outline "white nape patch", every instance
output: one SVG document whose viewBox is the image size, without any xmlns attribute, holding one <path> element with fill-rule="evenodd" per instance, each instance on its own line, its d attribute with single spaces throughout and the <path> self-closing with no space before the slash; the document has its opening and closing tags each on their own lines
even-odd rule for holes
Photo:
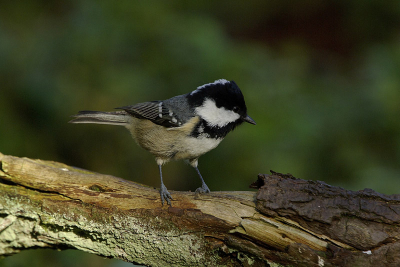
<svg viewBox="0 0 400 267">
<path fill-rule="evenodd" d="M 234 111 L 228 110 L 222 107 L 218 108 L 215 103 L 212 99 L 206 98 L 202 106 L 198 107 L 195 109 L 195 113 L 198 115 L 207 122 L 208 125 L 212 127 L 217 126 L 221 127 L 226 126 L 226 125 L 239 119 L 240 115 Z"/>
<path fill-rule="evenodd" d="M 364 254 L 371 255 L 372 253 L 372 251 L 370 250 L 366 251 L 363 251 Z"/>
<path fill-rule="evenodd" d="M 198 92 L 204 88 L 210 85 L 219 84 L 224 84 L 229 83 L 229 81 L 225 79 L 220 79 L 216 80 L 212 83 L 205 84 L 201 86 L 197 87 L 197 89 L 191 92 L 190 95 L 192 95 Z"/>
</svg>

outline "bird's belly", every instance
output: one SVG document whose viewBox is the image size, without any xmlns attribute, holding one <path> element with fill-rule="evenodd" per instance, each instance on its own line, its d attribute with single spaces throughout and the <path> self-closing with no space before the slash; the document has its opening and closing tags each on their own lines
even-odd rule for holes
<svg viewBox="0 0 400 267">
<path fill-rule="evenodd" d="M 198 122 L 198 118 L 196 116 L 182 127 L 165 129 L 165 127 L 158 125 L 154 125 L 151 121 L 133 118 L 131 122 L 127 127 L 138 144 L 158 158 L 167 161 L 171 159 L 181 160 L 182 159 L 193 159 L 198 157 L 215 148 L 221 142 L 223 138 L 215 139 L 202 136 L 196 138 L 190 136 L 191 129 L 193 128 L 190 124 L 194 125 Z"/>
<path fill-rule="evenodd" d="M 222 139 L 218 139 L 202 137 L 198 138 L 192 137 L 186 137 L 181 143 L 176 145 L 175 150 L 176 152 L 173 158 L 178 160 L 181 159 L 192 159 L 197 158 L 218 146 Z"/>
</svg>

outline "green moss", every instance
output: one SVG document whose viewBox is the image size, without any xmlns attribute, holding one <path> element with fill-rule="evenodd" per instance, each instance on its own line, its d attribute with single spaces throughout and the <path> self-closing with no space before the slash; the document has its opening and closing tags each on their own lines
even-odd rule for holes
<svg viewBox="0 0 400 267">
<path fill-rule="evenodd" d="M 96 192 L 105 192 L 105 190 L 100 186 L 95 184 L 91 186 L 90 185 L 89 189 Z"/>
</svg>

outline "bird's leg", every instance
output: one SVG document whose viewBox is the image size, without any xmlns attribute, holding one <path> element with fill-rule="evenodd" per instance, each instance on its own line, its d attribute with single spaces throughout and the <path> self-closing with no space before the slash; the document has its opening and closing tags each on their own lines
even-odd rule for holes
<svg viewBox="0 0 400 267">
<path fill-rule="evenodd" d="M 198 158 L 193 159 L 189 160 L 189 164 L 193 167 L 194 167 L 198 174 L 201 180 L 202 184 L 202 186 L 196 189 L 195 193 L 210 193 L 210 190 L 204 181 L 204 180 L 197 166 L 198 166 Z"/>
<path fill-rule="evenodd" d="M 163 182 L 162 173 L 162 166 L 163 165 L 159 164 L 160 180 L 161 180 L 160 193 L 162 204 L 163 205 L 164 205 L 164 201 L 167 201 L 167 204 L 170 205 L 171 205 L 172 196 L 171 196 Z"/>
<path fill-rule="evenodd" d="M 196 170 L 202 182 L 202 186 L 198 188 L 197 188 L 195 192 L 202 193 L 210 193 L 210 190 L 204 181 L 204 179 L 203 179 L 201 174 L 197 166 L 193 168 L 197 169 Z"/>
</svg>

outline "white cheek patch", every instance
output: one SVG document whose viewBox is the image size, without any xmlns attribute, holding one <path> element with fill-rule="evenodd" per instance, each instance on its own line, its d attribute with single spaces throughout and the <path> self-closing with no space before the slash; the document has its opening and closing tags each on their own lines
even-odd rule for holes
<svg viewBox="0 0 400 267">
<path fill-rule="evenodd" d="M 228 110 L 222 107 L 218 108 L 213 100 L 209 99 L 205 99 L 202 106 L 198 107 L 195 109 L 195 113 L 198 115 L 208 123 L 208 125 L 212 127 L 217 126 L 221 127 L 226 126 L 226 125 L 239 119 L 240 115 L 237 113 L 230 110 Z"/>
</svg>

